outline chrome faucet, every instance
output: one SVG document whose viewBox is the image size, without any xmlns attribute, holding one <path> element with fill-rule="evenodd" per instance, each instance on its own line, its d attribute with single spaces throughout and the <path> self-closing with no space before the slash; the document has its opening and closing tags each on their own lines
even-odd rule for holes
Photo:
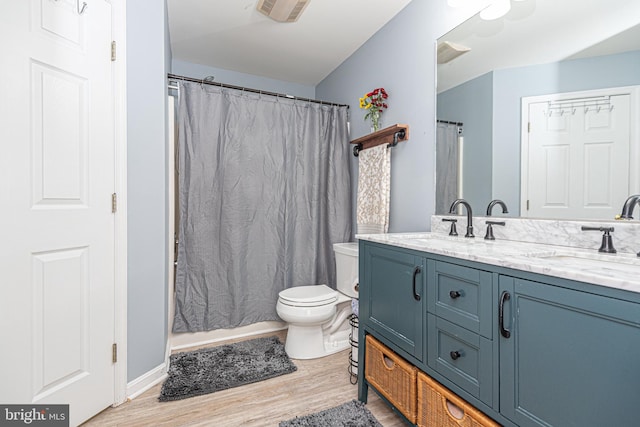
<svg viewBox="0 0 640 427">
<path fill-rule="evenodd" d="M 504 214 L 509 213 L 506 205 L 502 200 L 494 199 L 489 204 L 487 208 L 486 214 L 487 216 L 491 216 L 492 214 L 492 210 L 495 205 L 498 204 L 502 207 L 502 213 Z"/>
<path fill-rule="evenodd" d="M 473 233 L 472 216 L 472 209 L 470 205 L 466 200 L 462 199 L 456 199 L 451 205 L 449 213 L 451 214 L 455 213 L 457 206 L 461 204 L 466 207 L 467 219 L 467 225 L 465 237 L 471 238 L 475 237 Z"/>
<path fill-rule="evenodd" d="M 633 219 L 633 211 L 636 204 L 640 203 L 640 194 L 630 196 L 625 202 L 620 217 L 620 218 L 625 219 Z"/>
</svg>

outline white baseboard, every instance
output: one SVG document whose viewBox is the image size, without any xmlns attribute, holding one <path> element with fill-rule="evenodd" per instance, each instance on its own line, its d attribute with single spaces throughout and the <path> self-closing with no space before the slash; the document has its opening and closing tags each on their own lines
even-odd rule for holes
<svg viewBox="0 0 640 427">
<path fill-rule="evenodd" d="M 162 364 L 135 379 L 127 384 L 127 400 L 132 400 L 162 381 L 167 377 L 167 364 Z"/>
</svg>

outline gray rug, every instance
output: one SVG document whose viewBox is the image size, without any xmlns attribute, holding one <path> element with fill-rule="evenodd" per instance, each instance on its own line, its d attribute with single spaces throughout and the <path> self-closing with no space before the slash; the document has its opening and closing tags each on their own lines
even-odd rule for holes
<svg viewBox="0 0 640 427">
<path fill-rule="evenodd" d="M 364 403 L 354 400 L 350 402 L 313 414 L 296 418 L 286 421 L 280 422 L 279 427 L 383 427 L 366 407 Z"/>
<path fill-rule="evenodd" d="M 296 371 L 296 367 L 285 353 L 284 346 L 277 337 L 264 337 L 236 343 L 171 355 L 168 376 L 163 385 L 159 397 L 159 401 L 173 401 L 206 394 L 260 381 Z"/>
</svg>

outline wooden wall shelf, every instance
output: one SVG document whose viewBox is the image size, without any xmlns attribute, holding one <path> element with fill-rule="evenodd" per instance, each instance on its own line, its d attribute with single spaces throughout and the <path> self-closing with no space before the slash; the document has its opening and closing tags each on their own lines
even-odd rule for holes
<svg viewBox="0 0 640 427">
<path fill-rule="evenodd" d="M 390 146 L 394 146 L 401 141 L 405 141 L 409 139 L 409 126 L 406 124 L 396 124 L 363 136 L 352 141 L 351 144 L 355 144 L 353 151 L 354 156 L 358 156 L 360 151 L 383 144 L 389 144 Z"/>
</svg>

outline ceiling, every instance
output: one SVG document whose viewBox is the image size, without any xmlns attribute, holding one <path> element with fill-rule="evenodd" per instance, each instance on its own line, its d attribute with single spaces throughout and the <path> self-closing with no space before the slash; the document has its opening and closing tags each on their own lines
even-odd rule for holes
<svg viewBox="0 0 640 427">
<path fill-rule="evenodd" d="M 438 93 L 483 74 L 490 70 L 556 62 L 562 60 L 618 53 L 640 49 L 640 0 L 521 0 L 511 2 L 511 11 L 502 18 L 492 21 L 483 21 L 476 15 L 440 38 L 438 42 L 449 41 L 469 47 L 470 51 L 447 63 L 438 65 Z"/>
<path fill-rule="evenodd" d="M 412 0 L 312 0 L 296 23 L 279 23 L 256 11 L 257 0 L 167 0 L 170 38 L 173 58 L 193 63 L 271 78 L 288 82 L 315 86 L 320 82 L 408 4 Z"/>
</svg>

